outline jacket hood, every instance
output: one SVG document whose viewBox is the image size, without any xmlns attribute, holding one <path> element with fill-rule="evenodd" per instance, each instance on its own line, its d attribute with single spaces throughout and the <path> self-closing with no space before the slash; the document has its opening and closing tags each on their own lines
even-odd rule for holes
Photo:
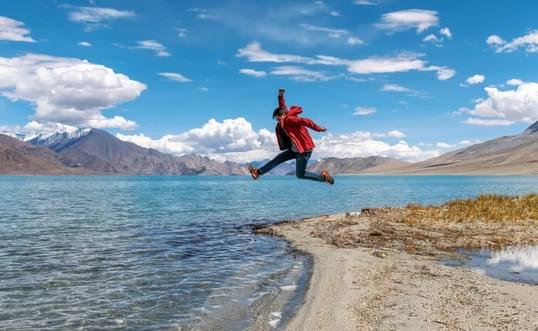
<svg viewBox="0 0 538 331">
<path fill-rule="evenodd" d="M 295 116 L 303 112 L 303 110 L 301 106 L 297 106 L 293 105 L 295 106 L 291 106 L 287 114 L 287 116 Z"/>
</svg>

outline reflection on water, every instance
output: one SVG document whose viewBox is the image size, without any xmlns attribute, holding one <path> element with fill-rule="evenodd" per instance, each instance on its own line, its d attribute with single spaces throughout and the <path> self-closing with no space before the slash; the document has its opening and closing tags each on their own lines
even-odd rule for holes
<svg viewBox="0 0 538 331">
<path fill-rule="evenodd" d="M 463 263 L 464 266 L 472 268 L 476 271 L 488 276 L 508 281 L 534 284 L 538 284 L 538 246 L 518 246 L 516 247 L 508 247 L 499 251 L 482 250 L 470 253 L 470 260 Z"/>
</svg>

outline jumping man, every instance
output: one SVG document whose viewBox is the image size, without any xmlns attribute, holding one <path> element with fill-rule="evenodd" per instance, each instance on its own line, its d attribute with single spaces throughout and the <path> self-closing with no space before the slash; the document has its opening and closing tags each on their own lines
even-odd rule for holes
<svg viewBox="0 0 538 331">
<path fill-rule="evenodd" d="M 293 159 L 296 159 L 296 176 L 301 179 L 307 179 L 334 184 L 334 180 L 327 170 L 323 170 L 320 174 L 305 171 L 310 157 L 315 146 L 307 128 L 320 132 L 325 132 L 326 128 L 320 126 L 310 119 L 306 118 L 302 118 L 298 116 L 303 111 L 301 106 L 290 106 L 289 112 L 285 102 L 284 93 L 285 89 L 279 89 L 278 98 L 278 106 L 273 113 L 273 117 L 277 122 L 275 131 L 280 150 L 283 151 L 265 165 L 259 169 L 250 165 L 248 168 L 250 173 L 255 180 L 272 169 L 280 164 Z"/>
</svg>

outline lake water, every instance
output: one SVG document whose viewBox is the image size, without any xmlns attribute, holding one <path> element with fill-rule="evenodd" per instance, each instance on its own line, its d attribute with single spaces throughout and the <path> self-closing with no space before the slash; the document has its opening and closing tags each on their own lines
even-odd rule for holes
<svg viewBox="0 0 538 331">
<path fill-rule="evenodd" d="M 277 328 L 282 326 L 300 300 L 301 288 L 308 270 L 308 258 L 291 251 L 281 239 L 252 235 L 249 225 L 320 214 L 353 211 L 366 207 L 415 203 L 433 204 L 460 197 L 471 197 L 481 193 L 522 194 L 538 191 L 538 177 L 474 177 L 440 176 L 421 177 L 347 176 L 337 177 L 335 186 L 299 180 L 294 177 L 265 177 L 256 182 L 245 177 L 27 177 L 0 176 L 0 329 L 18 330 L 41 329 L 177 329 L 181 328 L 208 329 L 241 329 L 247 327 L 262 305 L 271 306 L 271 325 Z"/>
</svg>

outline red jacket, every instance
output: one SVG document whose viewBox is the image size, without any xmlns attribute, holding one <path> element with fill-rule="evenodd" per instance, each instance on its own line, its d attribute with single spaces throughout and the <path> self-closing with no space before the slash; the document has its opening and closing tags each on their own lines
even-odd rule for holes
<svg viewBox="0 0 538 331">
<path fill-rule="evenodd" d="M 303 153 L 306 151 L 312 150 L 315 146 L 314 142 L 307 129 L 307 127 L 319 132 L 321 132 L 322 128 L 310 119 L 297 116 L 303 111 L 301 106 L 291 106 L 286 115 L 280 121 L 277 125 L 275 130 L 280 149 L 283 150 L 291 148 L 290 142 L 295 145 L 299 153 Z M 279 96 L 278 100 L 280 108 L 288 109 L 286 108 L 284 96 Z"/>
</svg>

